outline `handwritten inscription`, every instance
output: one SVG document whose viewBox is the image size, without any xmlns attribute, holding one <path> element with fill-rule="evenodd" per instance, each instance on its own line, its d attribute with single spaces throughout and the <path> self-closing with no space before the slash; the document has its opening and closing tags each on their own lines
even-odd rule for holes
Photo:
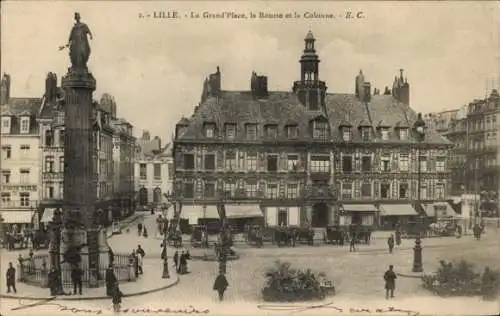
<svg viewBox="0 0 500 316">
<path fill-rule="evenodd" d="M 167 307 L 154 309 L 152 308 L 124 308 L 120 310 L 120 314 L 209 314 L 211 310 L 205 309 L 199 310 L 190 305 L 186 308 L 182 309 L 176 309 Z M 56 306 L 59 311 L 67 311 L 75 314 L 98 315 L 102 315 L 105 311 L 101 309 L 84 309 L 76 308 L 52 302 L 55 299 L 53 298 L 49 300 L 39 301 L 29 304 L 23 304 L 22 300 L 19 300 L 19 306 L 13 308 L 10 310 L 17 310 L 28 309 L 37 307 L 42 306 Z"/>
<path fill-rule="evenodd" d="M 369 309 L 365 308 L 342 308 L 334 305 L 330 301 L 329 303 L 313 305 L 258 305 L 259 310 L 272 311 L 276 311 L 299 312 L 315 309 L 327 309 L 332 310 L 332 313 L 338 313 L 336 314 L 347 313 L 351 314 L 356 313 L 378 314 L 395 313 L 400 313 L 404 315 L 411 316 L 417 316 L 421 313 L 415 311 L 402 309 L 393 307 L 392 306 L 384 308 Z"/>
<path fill-rule="evenodd" d="M 258 19 L 262 20 L 297 19 L 334 19 L 357 20 L 365 19 L 366 17 L 364 11 L 329 12 L 311 12 L 307 11 L 303 12 L 266 12 L 262 11 L 254 12 L 246 12 L 224 11 L 215 12 L 203 11 L 202 12 L 192 11 L 184 13 L 174 10 L 157 10 L 159 11 L 146 12 L 142 12 L 137 15 L 141 19 L 154 19 L 175 20 L 185 18 L 185 19 L 204 20 L 224 19 L 229 20 L 249 20 Z"/>
</svg>

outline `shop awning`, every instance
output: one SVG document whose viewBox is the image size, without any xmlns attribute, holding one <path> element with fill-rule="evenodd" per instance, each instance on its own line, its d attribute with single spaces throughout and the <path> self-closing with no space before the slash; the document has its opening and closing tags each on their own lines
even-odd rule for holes
<svg viewBox="0 0 500 316">
<path fill-rule="evenodd" d="M 216 206 L 214 205 L 209 205 L 205 206 L 201 205 L 183 205 L 181 211 L 181 213 L 180 217 L 185 219 L 192 218 L 219 218 L 219 217 Z"/>
<path fill-rule="evenodd" d="M 246 218 L 263 217 L 263 214 L 258 204 L 229 204 L 225 206 L 226 210 L 226 214 L 227 218 Z"/>
<path fill-rule="evenodd" d="M 449 203 L 445 202 L 435 202 L 433 204 L 436 214 L 435 216 L 439 217 L 443 217 L 456 216 L 456 212 L 453 209 Z"/>
<path fill-rule="evenodd" d="M 31 223 L 34 212 L 35 211 L 29 210 L 25 210 L 27 211 L 1 211 L 0 213 L 2 217 L 3 221 L 3 223 L 10 224 L 24 224 Z"/>
<path fill-rule="evenodd" d="M 48 223 L 52 221 L 54 213 L 56 209 L 57 208 L 45 208 L 40 222 L 43 223 Z"/>
<path fill-rule="evenodd" d="M 350 212 L 377 212 L 377 208 L 372 204 L 344 204 L 343 207 L 345 211 Z"/>
<path fill-rule="evenodd" d="M 414 216 L 418 215 L 416 211 L 411 204 L 383 204 L 381 205 L 380 206 L 381 216 Z"/>
</svg>

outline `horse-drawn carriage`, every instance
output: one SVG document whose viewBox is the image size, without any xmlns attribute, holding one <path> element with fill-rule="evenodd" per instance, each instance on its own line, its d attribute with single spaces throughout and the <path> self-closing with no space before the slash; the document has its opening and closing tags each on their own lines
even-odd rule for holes
<svg viewBox="0 0 500 316">
<path fill-rule="evenodd" d="M 193 225 L 192 228 L 191 240 L 191 244 L 193 247 L 204 248 L 209 248 L 207 227 L 204 225 Z"/>
<path fill-rule="evenodd" d="M 457 233 L 458 224 L 456 219 L 441 219 L 433 223 L 429 224 L 428 229 L 427 235 L 436 236 L 453 236 Z"/>
<path fill-rule="evenodd" d="M 296 243 L 303 244 L 314 245 L 314 230 L 308 227 L 278 227 L 274 229 L 274 236 L 273 240 L 279 247 L 284 246 L 295 247 Z"/>
<path fill-rule="evenodd" d="M 333 244 L 342 245 L 349 242 L 353 238 L 355 238 L 355 244 L 361 243 L 370 244 L 371 238 L 372 228 L 371 226 L 357 225 L 345 225 L 343 226 L 333 226 L 327 227 L 324 236 L 324 242 L 328 244 Z"/>
</svg>

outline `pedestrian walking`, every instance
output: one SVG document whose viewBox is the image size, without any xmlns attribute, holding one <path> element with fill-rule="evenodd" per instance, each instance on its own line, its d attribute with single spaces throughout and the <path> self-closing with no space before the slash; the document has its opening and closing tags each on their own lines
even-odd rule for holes
<svg viewBox="0 0 500 316">
<path fill-rule="evenodd" d="M 84 272 L 78 265 L 74 265 L 72 270 L 71 273 L 71 277 L 73 285 L 73 294 L 76 295 L 77 293 L 77 288 L 79 294 L 82 295 L 82 279 Z"/>
<path fill-rule="evenodd" d="M 110 264 L 107 269 L 105 275 L 106 295 L 110 297 L 114 296 L 113 295 L 113 293 L 114 287 L 118 280 L 117 279 L 114 273 L 112 264 Z"/>
<path fill-rule="evenodd" d="M 223 301 L 224 297 L 224 294 L 228 286 L 228 282 L 224 274 L 219 274 L 215 281 L 213 288 L 213 290 L 217 291 L 219 296 L 219 300 L 222 301 Z"/>
<path fill-rule="evenodd" d="M 59 271 L 53 266 L 51 269 L 51 270 L 48 275 L 48 280 L 51 297 L 52 296 L 58 295 L 59 289 L 59 277 L 60 279 Z"/>
<path fill-rule="evenodd" d="M 394 240 L 394 236 L 392 233 L 388 239 L 387 244 L 388 242 L 389 253 L 392 253 L 393 251 L 394 246 L 395 242 Z"/>
<path fill-rule="evenodd" d="M 138 245 L 136 252 L 137 254 L 141 254 L 143 258 L 144 256 L 145 258 L 145 254 L 146 256 L 144 249 L 140 246 L 142 245 Z"/>
<path fill-rule="evenodd" d="M 148 238 L 148 234 L 147 229 L 146 227 L 143 227 L 143 236 L 144 238 Z"/>
<path fill-rule="evenodd" d="M 389 265 L 389 270 L 386 271 L 384 275 L 385 285 L 386 295 L 386 299 L 389 299 L 390 294 L 390 298 L 394 298 L 395 282 L 396 278 L 397 280 L 397 276 L 396 274 L 393 270 L 393 265 Z"/>
<path fill-rule="evenodd" d="M 341 229 L 339 239 L 339 244 L 342 248 L 344 246 L 344 242 L 346 235 L 343 229 L 342 231 Z"/>
<path fill-rule="evenodd" d="M 135 250 L 132 250 L 131 256 L 133 265 L 136 278 L 139 276 L 139 270 L 137 254 L 136 254 Z"/>
<path fill-rule="evenodd" d="M 350 244 L 350 250 L 348 251 L 352 252 L 356 252 L 356 235 L 355 233 L 351 233 Z"/>
<path fill-rule="evenodd" d="M 138 273 L 142 275 L 143 273 L 143 257 L 141 253 L 137 253 L 138 270 Z"/>
<path fill-rule="evenodd" d="M 16 270 L 13 266 L 12 262 L 9 262 L 9 267 L 6 272 L 6 273 L 7 293 L 11 293 L 11 287 L 14 293 L 17 293 L 16 284 L 15 285 L 16 280 L 15 278 Z"/>
<path fill-rule="evenodd" d="M 399 229 L 397 231 L 396 229 L 395 236 L 396 245 L 399 246 L 401 245 L 401 232 Z"/>
<path fill-rule="evenodd" d="M 137 225 L 137 227 L 138 235 L 141 236 L 142 234 L 143 225 L 142 222 L 139 222 Z"/>
<path fill-rule="evenodd" d="M 182 250 L 180 257 L 180 274 L 183 275 L 187 273 L 187 257 L 185 252 L 183 251 Z"/>
<path fill-rule="evenodd" d="M 112 299 L 113 307 L 114 312 L 118 313 L 119 312 L 121 308 L 122 298 L 124 296 L 122 292 L 121 292 L 119 288 L 118 283 L 115 283 L 113 287 L 112 295 Z"/>
<path fill-rule="evenodd" d="M 176 250 L 173 257 L 174 264 L 177 272 L 179 272 L 178 262 L 179 258 L 179 254 L 177 250 Z"/>
</svg>

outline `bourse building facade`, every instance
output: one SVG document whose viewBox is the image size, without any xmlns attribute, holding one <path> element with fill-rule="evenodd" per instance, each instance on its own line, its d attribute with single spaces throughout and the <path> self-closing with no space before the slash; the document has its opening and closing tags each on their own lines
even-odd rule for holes
<svg viewBox="0 0 500 316">
<path fill-rule="evenodd" d="M 433 216 L 433 205 L 445 202 L 450 181 L 446 163 L 450 143 L 433 131 L 426 131 L 425 140 L 418 139 L 413 127 L 418 115 L 409 107 L 409 85 L 402 72 L 395 77 L 392 89 L 386 87 L 383 93 L 375 88 L 372 94 L 371 84 L 365 80 L 362 70 L 355 78 L 355 94 L 327 93 L 326 82 L 319 80 L 319 59 L 315 50 L 315 39 L 310 31 L 305 38 L 305 49 L 300 61 L 301 78 L 293 83 L 293 90 L 289 92 L 267 91 L 267 77 L 252 73 L 249 91 L 221 91 L 221 73 L 219 68 L 205 80 L 201 101 L 190 118 L 183 118 L 177 123 L 173 151 L 175 169 L 174 188 L 177 198 L 182 200 L 182 217 L 195 224 L 204 218 L 217 218 L 216 203 L 223 195 L 228 218 L 241 219 L 246 223 L 253 217 L 269 226 L 298 226 L 309 225 L 316 227 L 357 224 L 371 226 L 424 216 Z"/>
</svg>

